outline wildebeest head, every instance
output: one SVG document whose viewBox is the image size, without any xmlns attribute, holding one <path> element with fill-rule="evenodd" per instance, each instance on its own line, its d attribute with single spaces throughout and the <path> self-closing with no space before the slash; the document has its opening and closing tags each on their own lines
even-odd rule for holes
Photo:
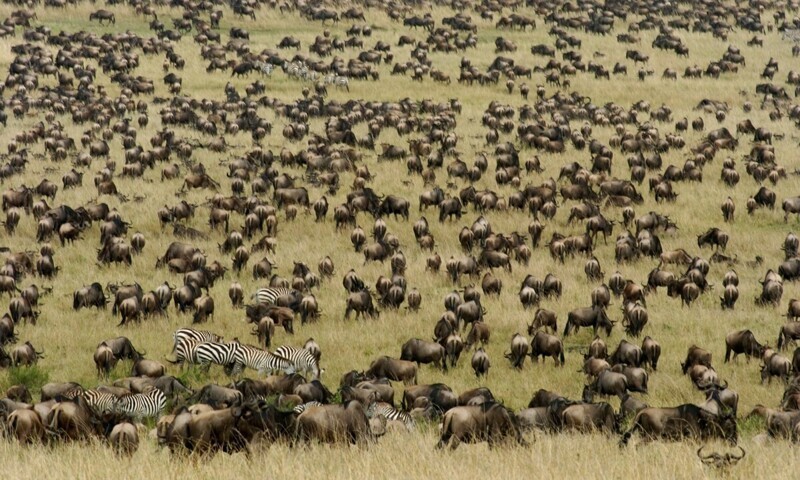
<svg viewBox="0 0 800 480">
<path fill-rule="evenodd" d="M 740 446 L 736 448 L 741 452 L 737 457 L 736 453 L 731 452 L 723 454 L 713 452 L 706 455 L 702 454 L 702 450 L 705 448 L 705 444 L 697 450 L 697 454 L 702 463 L 717 468 L 726 468 L 736 464 L 745 457 L 746 453 L 744 449 Z"/>
</svg>

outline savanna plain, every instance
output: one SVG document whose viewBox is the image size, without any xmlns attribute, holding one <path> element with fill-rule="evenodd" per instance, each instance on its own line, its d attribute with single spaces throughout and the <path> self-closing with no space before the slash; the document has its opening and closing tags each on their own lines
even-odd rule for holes
<svg viewBox="0 0 800 480">
<path fill-rule="evenodd" d="M 469 363 L 475 347 L 446 372 L 421 364 L 418 384 L 445 383 L 457 393 L 484 386 L 510 410 L 522 410 L 539 388 L 579 400 L 588 380 L 581 367 L 593 334 L 588 327 L 564 338 L 563 330 L 569 311 L 591 305 L 590 293 L 616 272 L 644 286 L 660 258 L 645 256 L 617 263 L 614 239 L 625 231 L 622 208 L 597 198 L 603 217 L 616 222 L 607 242 L 597 236 L 592 250 L 604 273 L 604 280 L 587 280 L 584 253 L 554 259 L 547 245 L 554 234 L 583 235 L 585 222 L 568 220 L 571 208 L 582 203 L 557 195 L 555 215 L 536 214 L 545 231 L 537 247 L 530 243 L 531 209 L 508 206 L 516 192 L 554 180 L 559 189 L 571 181 L 561 168 L 573 162 L 592 170 L 591 141 L 604 145 L 614 155 L 608 172 L 590 172 L 593 193 L 604 178 L 631 179 L 630 156 L 614 140 L 645 130 L 663 140 L 673 134 L 682 138 L 659 151 L 662 164 L 634 185 L 644 201 L 630 204 L 637 218 L 652 211 L 669 217 L 676 227 L 658 233 L 664 252 L 681 249 L 709 261 L 715 249 L 698 246 L 697 237 L 715 226 L 730 235 L 724 253 L 730 262 L 710 262 L 707 290 L 687 307 L 660 288 L 645 297 L 649 320 L 639 338 L 625 334 L 621 299 L 615 296 L 606 312 L 616 323 L 610 335 L 601 334 L 611 353 L 623 338 L 639 345 L 646 334 L 661 343 L 658 371 L 649 371 L 648 394 L 633 394 L 654 408 L 704 402 L 705 396 L 680 369 L 688 348 L 694 344 L 711 351 L 718 378 L 738 393 L 738 444 L 748 453 L 739 463 L 720 469 L 702 464 L 695 451 L 706 442 L 694 440 L 644 442 L 639 436 L 620 449 L 620 434 L 526 431 L 527 445 L 462 444 L 455 450 L 437 449 L 439 422 L 418 420 L 413 431 L 393 429 L 365 446 L 253 441 L 250 454 L 173 455 L 151 434 L 156 419 L 143 422 L 138 451 L 119 456 L 102 437 L 82 442 L 22 445 L 9 434 L 0 444 L 0 468 L 9 478 L 231 478 L 235 477 L 354 478 L 521 478 L 533 475 L 590 478 L 793 478 L 800 467 L 794 442 L 767 436 L 763 419 L 747 416 L 757 404 L 778 409 L 787 384 L 776 377 L 762 384 L 759 358 L 724 363 L 726 334 L 749 328 L 760 342 L 774 347 L 791 299 L 798 297 L 797 284 L 785 279 L 778 305 L 757 306 L 765 274 L 785 262 L 784 239 L 798 227 L 796 214 L 785 220 L 781 202 L 798 194 L 798 111 L 792 82 L 795 3 L 731 1 L 653 4 L 649 2 L 292 2 L 113 2 L 60 2 L 0 5 L 0 18 L 20 19 L 19 9 L 36 13 L 28 26 L 18 25 L 0 39 L 0 69 L 11 77 L 21 58 L 39 55 L 14 49 L 28 43 L 54 60 L 63 46 L 46 40 L 65 31 L 75 46 L 121 34 L 160 38 L 150 24 L 156 18 L 174 32 L 173 19 L 196 18 L 169 46 L 186 64 L 180 69 L 166 60 L 165 46 L 147 54 L 139 47 L 111 50 L 109 55 L 136 54 L 139 64 L 123 72 L 155 87 L 153 91 L 131 92 L 100 66 L 102 58 L 79 58 L 84 67 L 96 69 L 91 99 L 107 96 L 110 106 L 132 98 L 131 109 L 112 111 L 106 123 L 76 122 L 69 108 L 56 109 L 41 100 L 68 91 L 74 108 L 82 108 L 75 69 L 59 65 L 57 74 L 74 81 L 71 87 L 27 64 L 37 82 L 24 89 L 8 80 L 2 95 L 7 121 L 0 133 L 1 163 L 9 162 L 15 149 L 27 149 L 27 164 L 3 177 L 3 190 L 32 187 L 47 178 L 59 186 L 47 205 L 79 207 L 104 202 L 130 224 L 126 240 L 141 232 L 147 243 L 131 264 L 98 261 L 100 222 L 93 222 L 74 243 L 61 244 L 57 235 L 37 241 L 38 218 L 23 210 L 15 232 L 0 231 L 4 253 L 31 252 L 35 263 L 43 244 L 53 249 L 56 276 L 21 275 L 16 282 L 20 289 L 34 283 L 41 289 L 37 321 L 16 324 L 17 340 L 2 347 L 8 352 L 27 341 L 45 354 L 35 365 L 0 369 L 0 392 L 24 383 L 36 401 L 44 383 L 74 381 L 89 389 L 130 376 L 131 361 L 120 360 L 107 378 L 99 378 L 92 356 L 99 342 L 122 335 L 194 390 L 211 383 L 227 386 L 233 381 L 219 367 L 182 369 L 171 364 L 174 330 L 192 325 L 193 314 L 175 309 L 120 326 L 110 307 L 73 310 L 73 292 L 89 284 L 140 284 L 146 293 L 164 283 L 183 285 L 183 275 L 155 265 L 172 241 L 193 244 L 228 270 L 207 292 L 216 301 L 212 317 L 198 327 L 255 345 L 244 311 L 231 305 L 227 290 L 234 281 L 242 285 L 246 301 L 270 279 L 255 279 L 251 269 L 265 255 L 276 264 L 272 272 L 291 281 L 294 261 L 312 268 L 328 255 L 336 273 L 303 293 L 315 295 L 321 312 L 316 321 L 294 322 L 294 336 L 277 327 L 271 346 L 301 346 L 312 336 L 321 348 L 322 382 L 335 394 L 345 372 L 366 370 L 378 356 L 400 357 L 400 347 L 411 338 L 432 339 L 447 293 L 480 284 L 488 266 L 476 277 L 460 276 L 455 284 L 444 268 L 448 259 L 481 254 L 480 245 L 465 253 L 458 233 L 482 216 L 495 234 L 523 234 L 531 257 L 490 271 L 503 284 L 499 295 L 480 295 L 492 339 L 484 346 L 492 365 L 487 376 L 476 377 Z M 331 209 L 319 222 L 313 209 L 301 206 L 294 216 L 278 205 L 274 252 L 253 251 L 244 269 L 234 271 L 232 253 L 220 251 L 227 232 L 208 226 L 213 195 L 234 196 L 229 164 L 257 148 L 275 155 L 271 168 L 307 188 L 311 205 L 325 195 Z M 423 297 L 418 311 L 380 306 L 377 318 L 344 318 L 347 296 L 341 280 L 351 267 L 372 290 L 380 276 L 392 278 L 390 260 L 367 262 L 351 243 L 352 224 L 338 229 L 332 213 L 356 187 L 356 170 L 365 166 L 371 174 L 363 186 L 410 201 L 409 218 L 381 216 L 406 260 L 405 281 Z M 559 367 L 550 358 L 514 369 L 504 355 L 515 332 L 526 336 L 536 308 L 525 309 L 517 296 L 526 275 L 541 279 L 550 272 L 563 282 L 561 297 L 540 299 L 539 307 L 556 312 L 566 361 Z M 98 139 L 126 117 L 135 131 L 134 144 L 152 151 L 150 139 L 167 128 L 191 147 L 187 156 L 175 150 L 139 175 L 122 175 L 126 155 L 121 132 L 108 135 L 109 156 L 91 155 L 80 139 L 86 134 Z M 420 208 L 419 195 L 438 186 L 453 198 L 470 185 L 480 192 L 494 190 L 500 205 L 482 210 L 467 204 L 460 219 L 440 221 L 438 207 Z M 385 104 L 422 105 L 434 107 L 390 111 L 426 123 L 439 114 L 454 117 L 455 146 L 428 140 L 431 129 L 411 127 L 409 133 L 384 123 L 370 139 L 369 123 L 387 121 Z M 298 75 L 291 63 L 330 66 L 337 56 L 345 65 L 381 41 L 388 46 L 365 79 L 326 72 Z M 775 158 L 762 168 L 777 170 L 773 182 L 747 174 L 752 149 L 765 142 L 736 127 L 747 119 L 770 133 Z M 335 115 L 351 119 L 354 144 L 326 143 L 327 110 L 289 119 L 293 105 L 303 111 L 308 103 L 340 106 Z M 316 181 L 323 172 L 282 160 L 313 148 L 315 157 L 349 158 L 353 168 L 340 168 L 334 188 Z M 196 116 L 211 117 L 203 102 L 231 103 L 211 119 L 216 135 L 187 124 L 165 123 L 164 109 L 193 102 Z M 672 180 L 674 199 L 656 202 L 648 182 L 673 164 L 683 171 L 688 160 L 702 171 L 702 181 Z M 531 71 L 510 77 L 500 65 L 498 82 L 459 82 L 465 60 L 484 74 L 499 55 Z M 226 68 L 210 71 L 200 52 L 216 44 L 197 29 L 217 10 L 224 12 L 213 32 L 220 34 Z M 560 124 L 568 130 L 562 148 L 528 144 L 516 127 Z M 23 143 L 20 134 L 57 125 L 76 143 L 60 157 L 46 148 L 44 139 Z M 196 206 L 193 216 L 174 222 L 204 234 L 198 238 L 177 238 L 172 223 L 161 224 L 156 211 L 183 201 Z M 255 114 L 272 126 L 260 139 L 231 125 L 246 97 L 254 101 Z M 705 68 L 721 59 L 734 46 L 746 60 L 717 75 L 683 76 L 687 67 Z M 520 170 L 498 183 L 496 148 L 508 142 L 518 152 Z M 736 146 L 698 157 L 694 149 L 719 127 L 738 139 Z M 230 66 L 245 62 L 248 53 L 278 61 L 268 76 L 259 68 L 234 76 Z M 739 299 L 731 310 L 720 308 L 723 275 L 737 271 Z M 200 163 L 219 188 L 183 189 L 184 177 Z M 326 31 L 330 39 L 363 41 L 322 56 L 308 49 Z M 109 162 L 117 165 L 112 176 L 118 195 L 100 194 L 92 180 Z M 513 110 L 508 131 L 487 127 L 487 111 L 497 105 Z M 461 159 L 469 169 L 484 157 L 489 168 L 472 178 L 448 176 L 448 166 Z M 419 246 L 411 226 L 424 215 L 435 243 L 429 251 Z M 761 185 L 776 193 L 775 208 L 746 209 Z M 678 36 L 688 55 L 652 46 L 658 35 Z M 723 182 L 720 175 L 727 157 L 742 179 L 733 187 Z M 436 32 L 404 25 L 404 17 L 432 18 Z M 507 27 L 499 20 L 515 15 L 535 20 L 535 27 Z M 267 170 L 263 163 L 247 174 L 242 197 L 251 197 L 251 182 Z M 61 178 L 73 169 L 84 174 L 81 185 L 64 189 Z M 359 211 L 354 222 L 370 235 L 376 217 Z M 729 196 L 737 208 L 732 221 L 724 222 L 720 206 Z M 692 28 L 711 19 L 723 25 L 720 35 Z M 288 139 L 286 126 L 306 125 L 309 136 Z M 412 138 L 429 142 L 430 154 L 409 152 Z M 617 62 L 628 70 L 599 78 L 585 66 L 612 71 Z M 100 8 L 114 13 L 114 24 L 89 19 Z M 229 228 L 244 231 L 245 216 L 232 210 Z M 474 28 L 459 30 L 444 20 L 458 14 Z M 736 450 L 720 440 L 711 440 L 706 448 L 723 453 Z M 276 205 L 271 188 L 253 195 L 266 205 Z M 542 44 L 553 47 L 554 57 L 533 54 L 530 47 Z M 384 144 L 403 150 L 403 159 L 384 158 Z M 339 21 L 312 19 L 321 8 L 337 13 Z M 245 30 L 250 38 L 229 44 L 232 27 Z M 299 49 L 276 48 L 287 35 L 299 40 Z M 161 170 L 176 162 L 179 177 L 164 180 Z M 558 28 L 581 43 L 570 46 L 552 32 Z M 443 259 L 438 273 L 426 268 L 429 255 Z M 407 165 L 418 155 L 428 181 Z M 592 32 L 602 19 L 614 19 L 606 34 Z M 169 71 L 181 78 L 179 89 L 161 80 Z M 352 35 L 352 26 L 370 26 L 370 36 Z M 404 74 L 392 74 L 395 64 L 416 63 Z M 764 31 L 750 31 L 743 25 L 755 17 Z M 243 244 L 249 250 L 266 232 L 257 232 Z M 672 112 L 666 119 L 650 118 L 662 106 Z M 664 265 L 679 278 L 687 269 L 681 265 Z M 498 36 L 516 47 L 498 53 Z M 779 66 L 771 79 L 763 75 L 769 61 Z M 3 313 L 18 292 L 0 297 Z M 363 13 L 363 20 L 344 18 L 350 8 Z M 398 406 L 404 384 L 392 381 Z M 410 36 L 416 44 L 398 46 L 400 36 Z M 777 90 L 767 95 L 757 85 L 770 83 Z M 26 105 L 17 116 L 11 109 L 19 99 Z M 620 42 L 619 34 L 630 34 L 635 43 Z M 618 397 L 600 399 L 619 409 Z M 631 49 L 649 58 L 635 63 Z M 258 80 L 265 89 L 245 93 Z M 542 169 L 525 169 L 536 157 Z M 587 146 L 576 148 L 576 131 Z M 224 148 L 210 148 L 221 136 Z M 252 7 L 254 16 L 235 13 Z M 688 129 L 675 128 L 686 117 Z M 700 117 L 703 129 L 690 126 Z M 565 58 L 570 50 L 581 60 Z M 557 102 L 571 96 L 579 102 Z"/>
</svg>

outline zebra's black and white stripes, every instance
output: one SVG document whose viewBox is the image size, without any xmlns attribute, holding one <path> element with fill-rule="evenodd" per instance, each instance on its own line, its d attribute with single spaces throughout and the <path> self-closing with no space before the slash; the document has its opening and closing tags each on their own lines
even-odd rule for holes
<svg viewBox="0 0 800 480">
<path fill-rule="evenodd" d="M 340 76 L 331 74 L 326 76 L 324 80 L 326 84 L 330 85 L 334 85 L 336 88 L 340 88 L 345 89 L 349 92 L 349 79 L 345 76 Z"/>
<path fill-rule="evenodd" d="M 292 362 L 297 372 L 306 374 L 310 373 L 314 379 L 319 379 L 321 373 L 322 373 L 318 364 L 312 353 L 305 349 L 288 346 L 281 346 L 273 353 L 276 355 L 284 358 Z"/>
<path fill-rule="evenodd" d="M 302 413 L 307 409 L 311 407 L 317 406 L 321 406 L 324 405 L 320 402 L 316 401 L 312 401 L 302 404 L 298 405 L 293 408 L 293 412 L 299 415 L 300 414 Z"/>
<path fill-rule="evenodd" d="M 375 407 L 375 415 L 381 415 L 385 416 L 387 420 L 402 422 L 409 431 L 415 428 L 415 423 L 412 417 L 408 413 L 399 411 L 389 404 L 382 402 L 378 402 Z"/>
<path fill-rule="evenodd" d="M 102 392 L 98 390 L 90 389 L 79 393 L 86 401 L 86 402 L 93 411 L 98 414 L 113 413 L 117 413 L 119 405 L 118 401 L 118 397 L 110 393 Z"/>
<path fill-rule="evenodd" d="M 224 343 L 218 342 L 203 342 L 194 344 L 191 350 L 191 357 L 187 358 L 191 363 L 199 365 L 208 369 L 212 363 L 228 368 L 233 368 L 237 361 L 240 344 L 237 342 Z"/>
<path fill-rule="evenodd" d="M 269 287 L 259 289 L 253 294 L 252 298 L 259 304 L 272 305 L 277 305 L 278 298 L 289 297 L 289 303 L 299 303 L 302 298 L 301 294 L 297 290 L 289 288 Z"/>
<path fill-rule="evenodd" d="M 264 350 L 248 345 L 240 345 L 237 352 L 236 364 L 233 369 L 232 375 L 238 375 L 242 371 L 244 367 L 252 368 L 262 375 L 266 375 L 280 371 L 286 374 L 293 374 L 296 370 L 295 365 L 289 360 Z"/>
<path fill-rule="evenodd" d="M 173 337 L 174 341 L 173 352 L 177 352 L 177 347 L 182 343 L 187 341 L 204 342 L 210 341 L 211 342 L 222 342 L 223 337 L 212 332 L 201 330 L 196 330 L 189 328 L 180 328 L 174 332 Z"/>
<path fill-rule="evenodd" d="M 254 62 L 255 67 L 262 75 L 271 76 L 272 73 L 274 69 L 274 67 L 272 64 L 264 62 Z"/>
<path fill-rule="evenodd" d="M 166 406 L 166 395 L 159 389 L 152 387 L 146 393 L 126 395 L 118 398 L 118 410 L 134 419 L 140 420 L 143 418 L 153 418 L 159 416 Z"/>
</svg>

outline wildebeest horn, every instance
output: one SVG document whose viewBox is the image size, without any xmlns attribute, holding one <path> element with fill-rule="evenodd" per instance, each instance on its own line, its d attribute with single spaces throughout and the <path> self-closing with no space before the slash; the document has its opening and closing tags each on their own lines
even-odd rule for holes
<svg viewBox="0 0 800 480">
<path fill-rule="evenodd" d="M 705 460 L 710 458 L 714 455 L 712 454 L 708 455 L 704 457 L 703 457 L 701 453 L 705 445 L 702 445 L 697 451 L 697 456 L 702 460 L 700 461 Z"/>
<path fill-rule="evenodd" d="M 738 461 L 744 458 L 746 454 L 746 451 L 739 445 L 737 445 L 737 447 L 741 452 L 741 456 L 737 457 L 735 455 L 731 454 L 730 454 L 732 459 L 736 459 L 736 461 Z"/>
</svg>

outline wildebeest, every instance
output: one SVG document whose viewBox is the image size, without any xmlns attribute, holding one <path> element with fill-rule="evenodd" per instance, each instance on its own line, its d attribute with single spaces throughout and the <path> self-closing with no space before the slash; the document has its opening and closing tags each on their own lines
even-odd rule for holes
<svg viewBox="0 0 800 480">
<path fill-rule="evenodd" d="M 593 383 L 584 387 L 584 401 L 590 401 L 593 394 L 597 394 L 607 396 L 618 396 L 621 398 L 629 388 L 628 378 L 622 373 L 615 372 L 608 369 L 600 372 Z"/>
<path fill-rule="evenodd" d="M 638 367 L 641 366 L 644 360 L 644 352 L 640 347 L 623 339 L 619 343 L 616 349 L 608 358 L 610 365 L 625 364 Z"/>
<path fill-rule="evenodd" d="M 402 345 L 400 359 L 415 362 L 419 365 L 421 363 L 433 363 L 437 368 L 440 367 L 443 371 L 447 371 L 447 360 L 444 347 L 438 343 L 425 341 L 417 338 L 412 338 Z"/>
<path fill-rule="evenodd" d="M 385 432 L 385 416 L 381 426 L 377 427 L 372 425 L 367 415 L 368 407 L 357 400 L 352 400 L 345 405 L 325 405 L 313 406 L 307 409 L 296 418 L 295 440 L 316 440 L 331 443 L 339 441 L 344 441 L 355 444 L 360 444 L 371 441 Z"/>
<path fill-rule="evenodd" d="M 98 377 L 108 378 L 110 372 L 115 366 L 118 360 L 109 346 L 104 341 L 96 348 L 94 355 L 94 361 L 96 366 Z"/>
<path fill-rule="evenodd" d="M 74 292 L 73 299 L 73 309 L 78 310 L 82 308 L 87 308 L 94 307 L 100 309 L 105 307 L 107 303 L 106 297 L 103 291 L 103 287 L 99 283 L 95 282 L 88 286 L 85 286 Z"/>
<path fill-rule="evenodd" d="M 557 314 L 554 312 L 540 307 L 534 314 L 533 322 L 528 327 L 528 334 L 532 335 L 538 328 L 551 329 L 554 334 L 557 330 Z"/>
<path fill-rule="evenodd" d="M 563 365 L 565 360 L 563 342 L 557 337 L 540 331 L 536 332 L 531 340 L 531 349 L 530 354 L 533 361 L 538 362 L 539 355 L 544 359 L 547 357 L 552 357 L 556 365 Z"/>
<path fill-rule="evenodd" d="M 505 357 L 510 360 L 513 368 L 521 369 L 523 367 L 525 358 L 528 353 L 529 346 L 526 338 L 517 333 L 511 338 L 510 352 L 505 353 Z"/>
<path fill-rule="evenodd" d="M 712 353 L 695 345 L 689 347 L 686 358 L 681 364 L 682 371 L 685 375 L 689 368 L 695 365 L 702 365 L 711 368 L 711 363 Z"/>
<path fill-rule="evenodd" d="M 492 402 L 488 402 L 477 406 L 465 406 L 453 408 L 446 413 L 443 420 L 442 434 L 436 448 L 442 448 L 449 445 L 451 449 L 455 449 L 461 443 L 472 443 L 487 441 L 491 447 L 506 439 L 512 440 L 521 445 L 525 445 L 516 417 L 510 410 L 501 404 Z"/>
<path fill-rule="evenodd" d="M 745 354 L 748 363 L 751 357 L 761 358 L 763 354 L 765 347 L 757 341 L 751 330 L 747 329 L 729 333 L 726 337 L 725 341 L 726 345 L 725 363 L 729 362 L 731 351 L 733 354 L 733 361 L 740 354 Z"/>
<path fill-rule="evenodd" d="M 646 336 L 643 341 L 641 349 L 642 349 L 643 355 L 642 366 L 649 364 L 653 370 L 657 370 L 657 366 L 661 353 L 661 347 L 659 343 L 654 340 L 649 336 Z"/>
<path fill-rule="evenodd" d="M 610 335 L 615 322 L 610 320 L 604 309 L 597 307 L 586 307 L 579 308 L 569 312 L 564 332 L 564 337 L 568 336 L 572 331 L 577 332 L 580 327 L 592 327 L 595 335 L 599 327 L 605 329 L 607 335 Z"/>
<path fill-rule="evenodd" d="M 376 378 L 386 378 L 393 381 L 402 381 L 407 384 L 417 384 L 417 368 L 414 362 L 396 359 L 386 356 L 382 356 L 372 362 L 368 370 L 365 372 L 368 376 Z"/>
<path fill-rule="evenodd" d="M 724 251 L 726 247 L 729 238 L 728 234 L 717 228 L 711 228 L 698 237 L 697 243 L 700 248 L 706 245 L 711 245 Z"/>
<path fill-rule="evenodd" d="M 761 382 L 770 381 L 773 376 L 777 376 L 782 378 L 784 382 L 788 382 L 792 366 L 790 361 L 785 357 L 770 348 L 764 348 L 763 350 L 762 359 L 764 363 L 761 367 Z"/>
<path fill-rule="evenodd" d="M 719 413 L 715 414 L 697 405 L 691 404 L 685 404 L 672 408 L 646 408 L 638 413 L 634 419 L 632 426 L 622 437 L 620 442 L 622 446 L 627 445 L 633 435 L 640 431 L 645 440 L 666 439 L 680 439 L 686 437 L 690 437 L 702 439 L 713 438 L 720 438 L 735 444 L 738 438 L 735 414 L 729 409 L 721 404 L 717 393 L 710 399 L 719 406 Z"/>
<path fill-rule="evenodd" d="M 490 360 L 483 347 L 479 347 L 473 354 L 471 361 L 472 368 L 475 373 L 476 377 L 484 376 L 488 376 L 488 372 L 490 367 Z"/>
<path fill-rule="evenodd" d="M 365 288 L 365 289 L 353 292 L 347 297 L 346 308 L 344 318 L 348 320 L 350 312 L 355 311 L 357 319 L 359 315 L 365 315 L 371 318 L 378 316 L 380 312 L 374 307 L 371 292 Z"/>
<path fill-rule="evenodd" d="M 793 322 L 786 323 L 780 330 L 776 343 L 777 349 L 782 350 L 788 347 L 789 343 L 795 343 L 800 337 L 800 322 Z"/>
</svg>

